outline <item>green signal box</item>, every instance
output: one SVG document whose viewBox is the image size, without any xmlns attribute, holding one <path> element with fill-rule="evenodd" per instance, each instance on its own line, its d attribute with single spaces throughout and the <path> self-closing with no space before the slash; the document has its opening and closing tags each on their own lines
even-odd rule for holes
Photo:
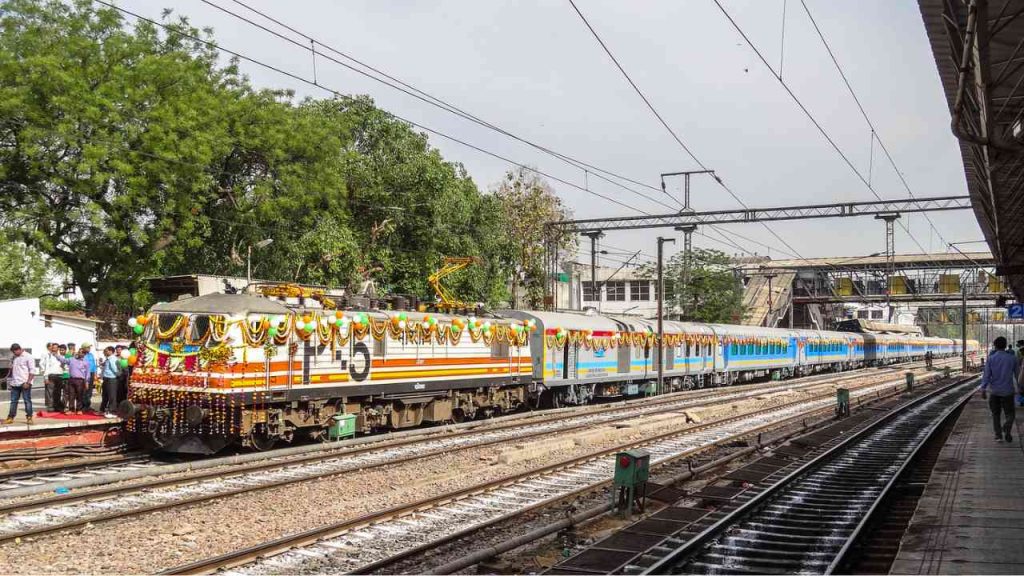
<svg viewBox="0 0 1024 576">
<path fill-rule="evenodd" d="M 650 454 L 643 450 L 631 450 L 617 453 L 615 459 L 615 468 L 613 480 L 613 501 L 617 509 L 622 513 L 631 515 L 635 506 L 638 511 L 643 511 L 646 497 L 646 487 L 649 476 Z"/>
<path fill-rule="evenodd" d="M 836 408 L 836 418 L 839 419 L 844 418 L 850 415 L 850 393 L 849 389 L 843 388 L 837 388 L 836 391 L 837 395 L 836 396 L 837 401 Z"/>
</svg>

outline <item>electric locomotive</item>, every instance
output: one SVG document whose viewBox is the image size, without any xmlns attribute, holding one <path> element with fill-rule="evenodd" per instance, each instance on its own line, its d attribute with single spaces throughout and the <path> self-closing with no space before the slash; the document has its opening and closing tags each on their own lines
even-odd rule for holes
<svg viewBox="0 0 1024 576">
<path fill-rule="evenodd" d="M 324 440 L 335 415 L 354 415 L 356 430 L 366 432 L 485 417 L 526 408 L 575 405 L 658 392 L 655 388 L 658 361 L 663 363 L 666 391 L 728 384 L 762 378 L 776 379 L 919 359 L 929 350 L 937 357 L 959 354 L 959 342 L 947 339 L 721 325 L 664 321 L 664 338 L 659 342 L 653 320 L 592 314 L 527 311 L 503 311 L 479 316 L 424 313 L 398 310 L 338 309 L 327 299 L 310 300 L 281 294 L 276 298 L 246 294 L 213 294 L 157 305 L 138 318 L 141 343 L 130 382 L 128 399 L 118 407 L 131 434 L 164 451 L 210 454 L 232 444 L 260 450 L 301 437 Z"/>
</svg>

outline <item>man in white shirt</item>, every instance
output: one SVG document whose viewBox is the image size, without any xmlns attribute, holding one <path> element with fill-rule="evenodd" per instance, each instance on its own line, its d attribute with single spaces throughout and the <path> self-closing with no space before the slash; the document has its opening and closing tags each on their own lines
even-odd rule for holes
<svg viewBox="0 0 1024 576">
<path fill-rule="evenodd" d="M 34 360 L 29 353 L 23 350 L 19 344 L 15 343 L 11 345 L 10 349 L 13 355 L 9 385 L 11 393 L 11 402 L 8 416 L 4 421 L 5 425 L 13 423 L 19 401 L 23 397 L 25 406 L 27 424 L 31 425 L 33 421 L 33 410 L 31 396 L 31 389 L 36 370 Z"/>
<path fill-rule="evenodd" d="M 41 359 L 40 368 L 45 380 L 45 407 L 48 412 L 59 411 L 63 409 L 62 395 L 64 367 L 67 360 L 59 354 L 58 345 L 50 342 L 47 354 Z"/>
</svg>

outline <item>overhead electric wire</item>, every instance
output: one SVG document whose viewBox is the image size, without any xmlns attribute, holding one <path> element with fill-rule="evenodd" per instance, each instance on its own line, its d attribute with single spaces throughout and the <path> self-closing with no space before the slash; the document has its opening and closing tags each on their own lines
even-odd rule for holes
<svg viewBox="0 0 1024 576">
<path fill-rule="evenodd" d="M 740 35 L 774 77 L 782 86 L 791 98 L 848 166 L 877 199 L 882 200 L 880 196 L 828 133 L 820 123 L 797 96 L 789 86 L 768 62 L 764 56 L 720 2 L 720 0 L 712 0 L 734 28 Z M 896 221 L 923 253 L 928 253 L 909 229 L 903 221 Z"/>
<path fill-rule="evenodd" d="M 679 145 L 702 170 L 710 170 L 707 166 L 697 158 L 693 152 L 664 119 L 640 88 L 636 84 L 577 6 L 574 0 L 568 0 L 572 7 L 596 40 L 623 76 L 652 113 L 666 130 Z M 715 181 L 735 200 L 745 209 L 750 209 L 731 188 L 716 174 L 711 174 Z M 798 251 L 787 242 L 765 222 L 761 222 L 762 226 L 797 256 L 803 258 Z"/>
<path fill-rule="evenodd" d="M 606 177 L 603 174 L 660 192 L 660 188 L 649 185 L 561 153 L 517 135 L 477 116 L 453 104 L 420 89 L 377 68 L 363 62 L 239 0 L 231 0 L 235 3 L 271 22 L 309 41 L 311 45 L 307 45 L 242 15 L 208 0 L 199 1 L 226 14 L 296 46 L 303 50 L 310 50 L 314 57 L 318 56 L 416 99 L 510 138 L 556 158 L 580 170 L 585 170 L 600 179 L 669 209 L 675 208 L 655 198 Z M 322 52 L 316 51 L 317 45 L 374 73 L 370 73 Z"/>
<path fill-rule="evenodd" d="M 824 35 L 810 11 L 805 0 L 800 0 L 804 10 L 842 79 L 846 87 L 871 131 L 874 141 L 878 142 L 887 159 L 911 198 L 916 198 L 902 173 L 899 169 L 885 144 L 879 136 L 877 131 L 862 104 Z M 923 211 L 922 215 L 928 222 L 933 231 L 937 234 L 943 243 L 947 242 L 928 214 Z"/>
<path fill-rule="evenodd" d="M 516 135 L 461 108 L 414 86 L 329 45 L 314 37 L 299 30 L 240 0 L 231 0 L 236 4 L 285 29 L 311 42 L 310 48 L 314 56 L 319 55 L 337 64 L 422 101 L 535 148 L 582 170 L 586 168 L 656 191 L 663 191 L 662 189 L 601 168 L 578 159 L 560 153 Z M 200 0 L 205 4 L 294 45 L 304 50 L 308 49 L 305 45 L 239 14 L 208 0 Z M 599 173 L 593 173 L 599 178 L 659 205 L 672 210 L 676 209 L 650 196 L 603 176 Z M 364 71 L 315 50 L 318 45 L 395 83 L 388 82 Z M 743 252 L 753 253 L 730 240 L 726 240 L 728 244 Z M 737 234 L 736 236 L 768 248 L 772 247 Z M 666 193 L 680 208 L 682 204 L 676 197 Z M 714 229 L 718 230 L 715 225 L 710 225 Z"/>
<path fill-rule="evenodd" d="M 341 92 L 293 72 L 288 71 L 263 61 L 204 39 L 118 6 L 106 0 L 91 0 L 94 2 L 159 27 L 169 32 L 182 36 L 211 48 L 300 82 L 320 89 L 337 96 L 344 96 Z M 409 120 L 393 113 L 386 112 L 391 117 L 445 139 L 537 174 L 608 201 L 612 203 L 647 216 L 651 214 L 594 191 L 535 168 L 511 159 L 420 123 Z"/>
<path fill-rule="evenodd" d="M 665 191 L 660 188 L 632 179 L 558 152 L 520 137 L 449 102 L 437 97 L 329 45 L 314 37 L 299 30 L 240 0 L 231 0 L 236 4 L 285 29 L 311 42 L 314 56 L 318 54 L 339 65 L 427 103 L 528 145 L 563 161 L 581 170 L 587 168 L 656 191 Z M 208 0 L 200 0 L 208 5 L 305 50 L 307 46 Z M 378 74 L 401 86 L 396 86 L 350 65 L 315 51 L 317 45 Z M 647 195 L 603 176 L 599 173 L 593 174 L 603 180 L 671 210 L 675 208 Z M 727 240 L 727 244 L 749 254 L 753 253 L 738 245 L 735 241 Z M 733 234 L 738 237 L 770 249 L 772 247 L 738 234 Z M 679 207 L 684 206 L 678 199 L 665 192 Z M 799 255 L 773 248 L 777 251 L 795 257 Z M 721 233 L 717 226 L 709 225 Z"/>
<path fill-rule="evenodd" d="M 412 94 L 361 70 L 331 58 L 328 59 L 346 68 L 417 98 L 430 104 L 528 145 L 581 169 L 588 168 L 655 191 L 663 191 L 662 189 L 601 168 L 589 163 L 555 151 L 520 137 L 449 102 L 433 95 L 352 56 L 240 0 L 231 0 L 236 4 L 285 29 L 307 40 L 363 67 L 417 94 Z M 240 20 L 285 40 L 305 50 L 305 46 L 297 42 L 248 19 L 209 0 L 200 0 L 204 3 Z M 601 179 L 671 210 L 675 208 L 647 195 L 595 173 Z M 785 252 L 739 234 L 729 232 L 736 237 L 794 257 L 799 257 L 795 254 Z M 747 254 L 754 254 L 734 241 L 727 240 L 727 244 Z M 683 204 L 675 197 L 665 192 L 680 208 Z M 726 237 L 716 225 L 708 225 L 721 235 Z M 315 52 L 326 58 L 324 54 Z"/>
</svg>

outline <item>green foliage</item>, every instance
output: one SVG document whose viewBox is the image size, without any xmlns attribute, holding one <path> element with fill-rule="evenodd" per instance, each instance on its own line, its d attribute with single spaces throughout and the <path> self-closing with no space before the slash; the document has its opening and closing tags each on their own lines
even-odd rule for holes
<svg viewBox="0 0 1024 576">
<path fill-rule="evenodd" d="M 505 179 L 493 188 L 493 192 L 498 204 L 502 232 L 508 240 L 504 256 L 512 278 L 513 307 L 517 307 L 518 287 L 525 287 L 528 306 L 535 309 L 543 306 L 544 264 L 545 245 L 550 242 L 560 253 L 575 248 L 575 236 L 562 235 L 549 239 L 545 224 L 571 218 L 571 212 L 565 207 L 547 182 L 534 172 L 523 168 L 518 168 L 507 173 Z"/>
<path fill-rule="evenodd" d="M 711 249 L 693 248 L 688 275 L 684 252 L 679 252 L 666 262 L 663 272 L 666 288 L 666 308 L 672 316 L 679 316 L 682 320 L 709 323 L 738 323 L 743 313 L 742 303 L 744 288 L 741 281 L 733 272 L 731 258 L 723 252 Z M 645 274 L 655 277 L 656 271 L 652 265 L 644 269 Z"/>
<path fill-rule="evenodd" d="M 0 7 L 0 118 L 5 119 L 0 132 L 0 208 L 8 215 L 5 224 L 25 241 L 65 264 L 90 305 L 124 292 L 123 287 L 136 285 L 142 276 L 157 271 L 166 259 L 179 257 L 201 241 L 202 219 L 196 217 L 216 193 L 211 169 L 229 152 L 227 103 L 247 94 L 233 68 L 218 69 L 216 51 L 177 35 L 161 36 L 151 25 L 139 24 L 132 30 L 124 29 L 116 11 L 95 8 L 84 0 L 72 3 L 7 0 Z"/>
<path fill-rule="evenodd" d="M 59 292 L 59 276 L 62 271 L 59 266 L 49 260 L 38 251 L 30 248 L 23 243 L 7 240 L 0 234 L 0 300 L 29 297 L 37 297 L 49 293 Z"/>
<path fill-rule="evenodd" d="M 294 102 L 290 93 L 253 89 L 232 63 L 221 67 L 215 48 L 142 22 L 128 29 L 118 12 L 83 1 L 0 0 L 0 215 L 0 226 L 29 246 L 67 267 L 91 310 L 138 308 L 150 300 L 142 280 L 148 276 L 178 273 L 244 274 L 247 248 L 268 236 L 275 243 L 252 252 L 256 278 L 347 286 L 360 276 L 373 276 L 383 290 L 429 295 L 426 279 L 446 255 L 480 256 L 484 264 L 459 275 L 454 290 L 465 298 L 494 302 L 504 297 L 507 259 L 499 204 L 480 192 L 461 166 L 445 161 L 423 136 L 359 96 Z M 175 30 L 205 39 L 213 37 L 166 13 Z"/>
<path fill-rule="evenodd" d="M 40 299 L 40 308 L 44 310 L 54 311 L 75 312 L 79 312 L 84 311 L 84 302 L 77 300 L 73 300 L 58 298 L 50 296 L 45 296 Z"/>
</svg>

